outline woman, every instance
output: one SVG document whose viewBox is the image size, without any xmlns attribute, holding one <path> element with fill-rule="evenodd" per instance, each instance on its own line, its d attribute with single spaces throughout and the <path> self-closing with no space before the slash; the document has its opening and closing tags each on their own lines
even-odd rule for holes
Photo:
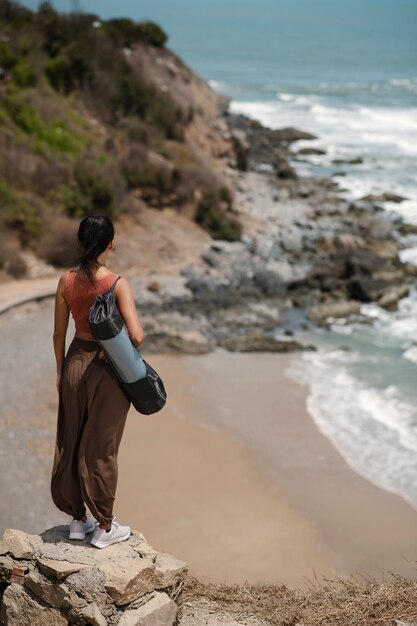
<svg viewBox="0 0 417 626">
<path fill-rule="evenodd" d="M 97 295 L 107 291 L 118 277 L 106 267 L 107 256 L 114 245 L 114 229 L 111 220 L 102 216 L 87 216 L 80 222 L 78 233 L 81 255 L 78 267 L 61 275 L 57 289 L 55 301 L 55 321 L 53 339 L 57 370 L 57 387 L 59 398 L 57 429 L 51 484 L 52 499 L 57 507 L 73 517 L 70 526 L 69 539 L 84 539 L 87 533 L 95 531 L 90 542 L 99 549 L 129 538 L 131 528 L 117 524 L 113 516 L 113 507 L 117 482 L 117 454 L 130 404 L 120 387 L 109 363 L 89 328 L 87 314 Z M 115 300 L 133 343 L 138 349 L 144 340 L 144 332 L 137 313 L 132 290 L 127 280 L 121 276 L 115 287 Z M 75 321 L 75 335 L 65 356 L 65 343 L 70 311 Z M 98 523 L 86 515 L 86 504 Z"/>
</svg>

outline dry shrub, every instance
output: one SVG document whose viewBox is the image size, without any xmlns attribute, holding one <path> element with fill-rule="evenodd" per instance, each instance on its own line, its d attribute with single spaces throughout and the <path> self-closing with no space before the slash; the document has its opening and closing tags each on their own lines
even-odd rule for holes
<svg viewBox="0 0 417 626">
<path fill-rule="evenodd" d="M 9 232 L 5 231 L 1 233 L 0 240 L 0 268 L 4 270 L 12 277 L 16 279 L 22 278 L 26 275 L 27 267 L 25 262 L 20 253 L 20 246 L 16 238 Z"/>
<path fill-rule="evenodd" d="M 147 145 L 149 132 L 148 125 L 144 121 L 137 117 L 128 117 L 123 119 L 119 122 L 119 126 L 124 132 L 128 140 L 133 143 L 141 143 Z"/>
<path fill-rule="evenodd" d="M 340 577 L 333 579 L 324 578 L 324 582 L 308 582 L 308 590 L 289 589 L 284 585 L 227 585 L 203 584 L 190 575 L 181 593 L 181 605 L 187 602 L 196 602 L 200 599 L 208 600 L 210 604 L 219 610 L 226 610 L 235 616 L 259 619 L 261 623 L 276 626 L 390 626 L 397 623 L 396 620 L 408 622 L 417 619 L 417 580 L 412 580 L 388 571 L 388 580 L 379 580 L 359 574 L 348 579 Z"/>
<path fill-rule="evenodd" d="M 63 203 L 67 213 L 71 217 L 82 217 L 89 214 L 96 213 L 104 214 L 111 218 L 117 216 L 119 203 L 123 196 L 125 189 L 125 182 L 118 170 L 112 164 L 102 163 L 100 159 L 91 154 L 77 161 L 74 167 L 71 183 L 64 191 Z"/>
<path fill-rule="evenodd" d="M 195 156 L 190 146 L 186 143 L 182 143 L 177 141 L 171 140 L 166 140 L 164 146 L 164 152 L 167 158 L 171 160 L 177 168 L 181 168 L 181 169 L 194 164 L 195 160 Z"/>
<path fill-rule="evenodd" d="M 185 203 L 194 200 L 196 196 L 196 192 L 202 194 L 219 187 L 220 182 L 215 173 L 211 171 L 207 165 L 201 164 L 192 164 L 184 166 L 180 171 L 180 181 L 176 190 L 181 202 Z"/>
<path fill-rule="evenodd" d="M 63 216 L 58 216 L 50 220 L 49 224 L 45 224 L 43 235 L 36 249 L 38 256 L 54 266 L 63 267 L 68 267 L 74 264 L 79 254 L 77 243 L 77 232 L 79 220 L 73 219 Z"/>
<path fill-rule="evenodd" d="M 66 166 L 60 163 L 57 159 L 49 158 L 31 152 L 29 142 L 21 140 L 18 144 L 12 137 L 6 137 L 2 136 L 0 139 L 0 174 L 7 182 L 11 186 L 20 190 L 28 190 L 44 196 L 52 189 L 53 189 L 64 183 L 68 175 L 68 170 Z"/>
<path fill-rule="evenodd" d="M 128 155 L 121 164 L 121 171 L 125 179 L 129 189 L 152 187 L 162 192 L 170 191 L 173 186 L 173 165 L 158 153 L 148 152 L 144 146 L 137 145 L 130 150 Z"/>
<path fill-rule="evenodd" d="M 231 241 L 235 241 L 240 239 L 243 231 L 241 223 L 236 219 L 230 215 L 232 198 L 229 191 L 224 186 L 219 189 L 205 193 L 197 205 L 195 216 L 195 221 L 211 235 L 215 239 L 221 239 Z"/>
</svg>

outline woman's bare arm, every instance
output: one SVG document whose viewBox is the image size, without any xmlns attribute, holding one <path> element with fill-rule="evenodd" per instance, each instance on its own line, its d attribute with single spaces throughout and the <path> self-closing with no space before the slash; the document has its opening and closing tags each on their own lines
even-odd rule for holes
<svg viewBox="0 0 417 626">
<path fill-rule="evenodd" d="M 133 292 L 129 282 L 123 277 L 117 282 L 115 289 L 115 300 L 124 321 L 131 340 L 137 349 L 139 348 L 144 339 L 144 332 L 137 312 Z"/>
<path fill-rule="evenodd" d="M 55 312 L 54 327 L 53 340 L 57 372 L 57 389 L 59 390 L 60 381 L 65 352 L 65 343 L 69 317 L 69 307 L 64 297 L 64 293 L 66 277 L 66 273 L 61 275 L 57 288 L 55 298 Z"/>
</svg>

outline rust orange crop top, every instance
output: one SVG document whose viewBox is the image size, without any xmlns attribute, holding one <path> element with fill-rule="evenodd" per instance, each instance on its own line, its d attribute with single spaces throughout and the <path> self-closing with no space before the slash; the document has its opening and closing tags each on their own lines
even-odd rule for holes
<svg viewBox="0 0 417 626">
<path fill-rule="evenodd" d="M 87 318 L 89 310 L 94 303 L 96 296 L 107 291 L 112 285 L 119 275 L 112 272 L 102 278 L 97 278 L 97 283 L 94 287 L 86 278 L 80 276 L 76 270 L 70 270 L 67 275 L 64 293 L 64 297 L 68 305 L 75 323 L 75 328 L 76 332 L 91 333 Z"/>
</svg>

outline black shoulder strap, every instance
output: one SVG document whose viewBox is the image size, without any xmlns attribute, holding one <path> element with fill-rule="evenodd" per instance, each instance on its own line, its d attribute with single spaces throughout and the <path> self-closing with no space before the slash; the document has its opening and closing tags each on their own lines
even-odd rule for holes
<svg viewBox="0 0 417 626">
<path fill-rule="evenodd" d="M 115 290 L 114 289 L 116 285 L 116 284 L 121 277 L 120 275 L 119 275 L 114 282 L 111 287 L 111 290 Z"/>
</svg>

